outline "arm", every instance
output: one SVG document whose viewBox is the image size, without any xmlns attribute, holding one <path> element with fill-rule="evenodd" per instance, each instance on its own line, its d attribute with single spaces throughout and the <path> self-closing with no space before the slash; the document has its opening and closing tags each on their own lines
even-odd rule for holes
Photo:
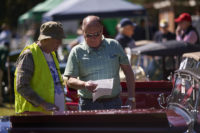
<svg viewBox="0 0 200 133">
<path fill-rule="evenodd" d="M 94 88 L 95 89 L 97 85 L 93 83 L 90 81 L 83 81 L 77 78 L 78 76 L 79 78 L 79 59 L 77 57 L 75 49 L 72 49 L 69 55 L 65 70 L 64 75 L 65 84 L 70 87 L 76 89 L 87 89 L 91 91 L 92 92 L 94 92 Z"/>
<path fill-rule="evenodd" d="M 79 89 L 87 89 L 92 92 L 96 92 L 94 91 L 97 86 L 97 84 L 95 84 L 90 81 L 88 81 L 86 82 L 73 77 L 69 77 L 69 80 L 67 81 L 67 85 L 72 88 Z"/>
<path fill-rule="evenodd" d="M 48 103 L 43 99 L 31 88 L 30 83 L 31 80 L 33 75 L 34 69 L 34 64 L 32 54 L 29 50 L 26 50 L 19 58 L 17 62 L 17 80 L 16 84 L 17 92 L 22 96 L 35 107 L 40 106 L 46 110 L 55 110 L 58 108 L 50 103 Z"/>
<path fill-rule="evenodd" d="M 77 88 L 81 89 L 85 89 L 85 82 L 78 79 L 74 77 L 69 77 L 68 82 L 67 80 L 67 85 L 72 88 L 77 89 Z"/>
<path fill-rule="evenodd" d="M 122 64 L 120 65 L 125 75 L 127 83 L 128 95 L 128 103 L 131 107 L 132 108 L 136 108 L 136 103 L 133 99 L 135 98 L 135 80 L 133 71 L 130 65 L 124 65 Z"/>
<path fill-rule="evenodd" d="M 178 25 L 175 32 L 176 34 L 176 39 L 177 41 L 181 41 L 182 40 L 181 35 L 182 30 L 180 26 L 181 25 Z"/>
</svg>

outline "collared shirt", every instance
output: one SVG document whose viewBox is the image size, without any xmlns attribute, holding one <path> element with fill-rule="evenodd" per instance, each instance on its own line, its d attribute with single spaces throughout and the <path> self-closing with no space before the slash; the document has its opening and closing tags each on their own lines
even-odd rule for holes
<svg viewBox="0 0 200 133">
<path fill-rule="evenodd" d="M 103 39 L 101 44 L 99 48 L 95 49 L 94 48 L 90 48 L 85 42 L 76 46 L 71 50 L 66 67 L 64 75 L 65 76 L 79 77 L 80 80 L 85 81 L 94 80 L 105 79 L 114 78 L 113 88 L 112 93 L 110 96 L 104 96 L 101 98 L 109 98 L 117 96 L 120 93 L 121 89 L 120 83 L 119 72 L 120 64 L 128 65 L 129 63 L 128 59 L 122 48 L 118 42 L 112 39 Z M 77 91 L 79 95 L 84 98 L 92 98 L 92 94 L 89 90 L 85 89 L 81 89 Z"/>
</svg>

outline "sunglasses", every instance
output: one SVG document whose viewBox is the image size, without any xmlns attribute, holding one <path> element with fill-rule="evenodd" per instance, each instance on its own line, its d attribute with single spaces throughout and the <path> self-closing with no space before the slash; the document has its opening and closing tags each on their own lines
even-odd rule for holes
<svg viewBox="0 0 200 133">
<path fill-rule="evenodd" d="M 99 37 L 101 35 L 101 31 L 91 34 L 87 34 L 86 32 L 86 37 L 88 38 Z"/>
</svg>

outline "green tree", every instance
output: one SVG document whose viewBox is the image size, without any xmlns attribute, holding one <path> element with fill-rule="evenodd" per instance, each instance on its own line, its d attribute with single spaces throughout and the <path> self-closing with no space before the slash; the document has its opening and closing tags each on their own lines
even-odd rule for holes
<svg viewBox="0 0 200 133">
<path fill-rule="evenodd" d="M 44 1 L 45 0 L 1 0 L 0 9 L 0 24 L 2 24 L 4 22 L 8 23 L 11 27 L 16 27 L 17 25 L 17 21 L 18 17 L 30 9 L 37 4 Z"/>
</svg>

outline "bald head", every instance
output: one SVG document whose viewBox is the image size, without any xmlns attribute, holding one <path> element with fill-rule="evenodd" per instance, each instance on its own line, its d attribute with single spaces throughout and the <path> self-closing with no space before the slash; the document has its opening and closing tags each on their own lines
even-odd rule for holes
<svg viewBox="0 0 200 133">
<path fill-rule="evenodd" d="M 83 19 L 82 29 L 84 30 L 88 28 L 89 27 L 102 27 L 101 21 L 99 17 L 97 16 L 88 16 Z"/>
<path fill-rule="evenodd" d="M 86 42 L 89 47 L 98 48 L 100 46 L 102 39 L 103 27 L 101 23 L 100 18 L 96 16 L 87 16 L 87 17 L 83 19 L 82 27 L 84 38 Z"/>
</svg>

